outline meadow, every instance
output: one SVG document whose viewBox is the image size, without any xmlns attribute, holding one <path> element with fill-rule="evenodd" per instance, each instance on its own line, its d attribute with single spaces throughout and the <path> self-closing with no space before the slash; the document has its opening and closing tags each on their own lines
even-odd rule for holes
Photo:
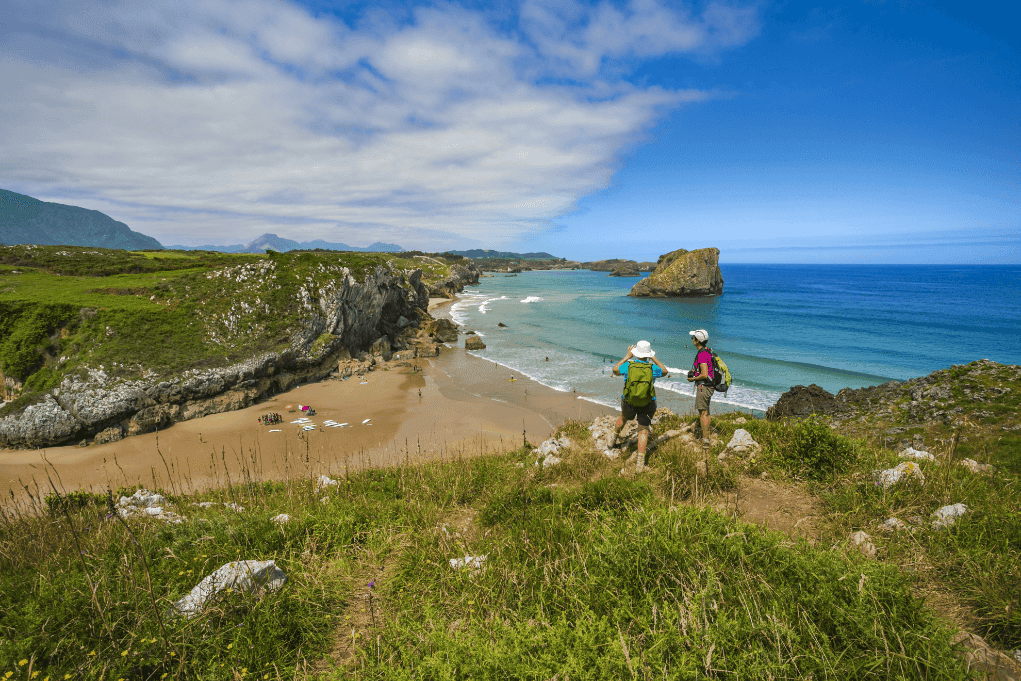
<svg viewBox="0 0 1021 681">
<path fill-rule="evenodd" d="M 836 678 L 971 679 L 952 637 L 956 626 L 920 598 L 920 587 L 933 577 L 901 566 L 899 538 L 884 542 L 882 560 L 867 559 L 846 538 L 845 530 L 908 505 L 925 510 L 945 496 L 973 504 L 973 512 L 940 534 L 921 529 L 911 537 L 931 559 L 965 562 L 988 535 L 994 505 L 972 477 L 950 473 L 923 500 L 915 489 L 878 492 L 866 474 L 893 456 L 816 423 L 736 423 L 736 414 L 719 419 L 720 444 L 708 454 L 676 438 L 667 440 L 650 456 L 653 472 L 637 477 L 593 448 L 584 423 L 566 422 L 556 433 L 572 440 L 559 465 L 543 467 L 531 444 L 495 456 L 453 451 L 441 462 L 353 472 L 322 488 L 296 452 L 291 475 L 283 480 L 260 480 L 257 451 L 249 451 L 245 474 L 210 490 L 192 491 L 187 480 L 155 480 L 185 522 L 117 518 L 109 495 L 31 489 L 31 505 L 5 509 L 0 536 L 0 673 L 16 678 L 232 679 L 355 678 L 375 679 L 580 678 Z M 807 480 L 826 502 L 827 520 L 821 541 L 810 543 L 743 522 L 721 501 L 743 478 L 764 471 L 783 481 Z M 281 590 L 223 595 L 192 620 L 173 615 L 172 603 L 218 566 L 237 559 L 274 559 L 289 577 Z M 1008 559 L 976 568 L 1001 590 L 981 595 L 965 575 L 951 574 L 943 583 L 971 604 L 997 598 L 1001 606 L 1015 597 L 1002 582 L 1016 564 L 1017 550 L 996 543 L 985 548 Z M 717 461 L 716 455 L 736 427 L 748 428 L 764 445 L 757 455 Z M 981 620 L 986 634 L 1013 641 L 1018 629 L 1002 612 Z M 654 435 L 694 425 L 690 417 L 666 416 L 654 428 Z M 282 512 L 292 519 L 279 526 L 271 519 Z"/>
</svg>

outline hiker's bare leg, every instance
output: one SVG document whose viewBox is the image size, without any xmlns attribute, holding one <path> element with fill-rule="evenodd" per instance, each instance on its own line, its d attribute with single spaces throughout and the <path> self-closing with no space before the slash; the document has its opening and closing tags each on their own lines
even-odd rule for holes
<svg viewBox="0 0 1021 681">
<path fill-rule="evenodd" d="M 709 441 L 710 437 L 710 414 L 708 410 L 704 410 L 699 413 L 700 422 L 702 431 L 703 441 Z"/>
<path fill-rule="evenodd" d="M 645 455 L 649 433 L 647 427 L 641 426 L 638 434 L 637 449 L 636 473 L 640 473 L 646 468 L 645 463 Z"/>
</svg>

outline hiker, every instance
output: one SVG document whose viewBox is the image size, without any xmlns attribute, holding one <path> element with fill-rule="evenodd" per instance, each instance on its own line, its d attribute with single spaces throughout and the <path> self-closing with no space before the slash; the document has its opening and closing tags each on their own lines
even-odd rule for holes
<svg viewBox="0 0 1021 681">
<path fill-rule="evenodd" d="M 625 357 L 615 364 L 612 371 L 615 376 L 626 376 L 620 407 L 621 413 L 607 439 L 607 448 L 615 446 L 617 437 L 624 424 L 633 419 L 638 419 L 638 451 L 635 472 L 640 473 L 645 470 L 645 455 L 651 422 L 656 410 L 654 379 L 668 375 L 668 369 L 657 360 L 649 342 L 641 339 L 636 345 L 630 346 Z"/>
<path fill-rule="evenodd" d="M 696 392 L 695 407 L 699 415 L 702 434 L 702 444 L 704 448 L 710 448 L 710 403 L 714 390 L 713 385 L 714 379 L 712 353 L 707 349 L 708 333 L 704 328 L 688 332 L 697 350 L 692 370 L 688 372 L 687 380 L 696 384 L 695 394 Z"/>
</svg>

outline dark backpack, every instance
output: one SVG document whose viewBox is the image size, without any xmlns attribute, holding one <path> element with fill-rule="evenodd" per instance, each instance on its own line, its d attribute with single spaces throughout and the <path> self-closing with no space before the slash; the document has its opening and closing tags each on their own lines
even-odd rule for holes
<svg viewBox="0 0 1021 681">
<path fill-rule="evenodd" d="M 712 359 L 713 381 L 713 387 L 716 392 L 726 393 L 732 382 L 732 378 L 727 366 L 719 356 L 710 347 L 703 348 L 710 353 Z"/>
<path fill-rule="evenodd" d="M 645 407 L 655 399 L 655 393 L 653 385 L 653 370 L 651 362 L 632 361 L 629 365 L 623 395 L 628 404 L 634 407 Z"/>
</svg>

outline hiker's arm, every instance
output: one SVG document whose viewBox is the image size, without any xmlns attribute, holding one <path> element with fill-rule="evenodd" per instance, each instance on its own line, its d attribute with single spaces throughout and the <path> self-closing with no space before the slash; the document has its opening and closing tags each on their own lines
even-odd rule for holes
<svg viewBox="0 0 1021 681">
<path fill-rule="evenodd" d="M 634 346 L 630 346 L 627 353 L 624 358 L 623 358 L 615 364 L 612 370 L 613 375 L 620 376 L 619 367 L 625 362 L 632 358 L 632 351 Z"/>
<path fill-rule="evenodd" d="M 687 379 L 690 382 L 695 381 L 701 379 L 708 379 L 708 369 L 706 363 L 699 363 L 699 373 L 696 375 Z"/>
<path fill-rule="evenodd" d="M 655 364 L 662 370 L 662 377 L 665 377 L 669 375 L 669 372 L 666 366 L 662 364 L 659 360 L 654 357 L 652 359 Z"/>
</svg>

